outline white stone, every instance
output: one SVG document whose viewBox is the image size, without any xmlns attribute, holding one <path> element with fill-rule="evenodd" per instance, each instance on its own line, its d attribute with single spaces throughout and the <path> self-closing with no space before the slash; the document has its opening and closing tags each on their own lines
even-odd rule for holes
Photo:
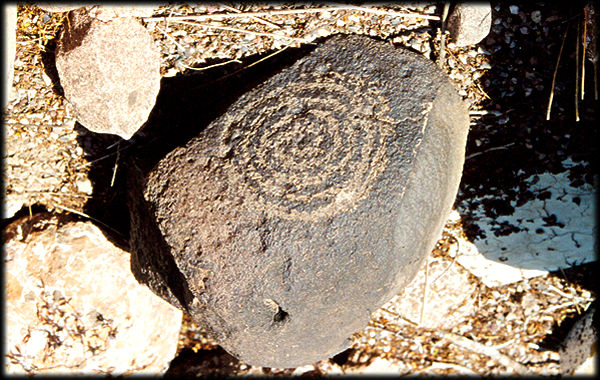
<svg viewBox="0 0 600 380">
<path fill-rule="evenodd" d="M 480 279 L 486 286 L 493 287 L 520 281 L 526 278 L 541 276 L 558 269 L 595 261 L 596 244 L 595 239 L 597 228 L 595 221 L 596 191 L 592 185 L 586 184 L 580 187 L 571 187 L 569 177 L 569 170 L 556 174 L 544 173 L 531 177 L 525 181 L 529 190 L 535 194 L 546 190 L 551 192 L 550 198 L 544 200 L 532 199 L 514 210 L 513 215 L 504 215 L 494 218 L 487 217 L 481 205 L 475 210 L 459 208 L 459 212 L 468 213 L 485 234 L 486 238 L 477 238 L 472 242 L 464 239 L 460 240 L 461 251 L 457 259 L 460 264 Z M 521 231 L 499 236 L 494 233 L 493 228 L 503 222 L 519 227 Z M 565 226 L 546 226 L 542 218 L 552 214 L 556 215 L 558 221 Z M 567 169 L 575 164 L 570 160 L 565 160 L 562 165 Z M 579 205 L 573 201 L 574 196 L 580 198 Z"/>
</svg>

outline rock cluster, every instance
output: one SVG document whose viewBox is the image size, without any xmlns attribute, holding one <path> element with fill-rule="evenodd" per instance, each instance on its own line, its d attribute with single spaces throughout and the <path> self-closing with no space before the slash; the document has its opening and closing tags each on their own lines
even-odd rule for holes
<svg viewBox="0 0 600 380">
<path fill-rule="evenodd" d="M 57 45 L 56 56 L 56 65 L 65 96 L 73 107 L 78 121 L 85 127 L 94 132 L 116 134 L 127 140 L 145 123 L 155 103 L 160 87 L 160 55 L 150 34 L 138 20 L 130 16 L 144 14 L 144 10 L 138 11 L 123 6 L 88 8 L 79 8 L 69 13 L 68 27 L 64 28 Z"/>
<path fill-rule="evenodd" d="M 372 312 L 400 291 L 412 278 L 433 247 L 454 202 L 461 175 L 469 121 L 467 109 L 448 79 L 433 63 L 419 55 L 364 36 L 335 36 L 315 48 L 312 52 L 239 98 L 228 110 L 184 146 L 175 149 L 147 173 L 132 161 L 130 192 L 132 271 L 138 280 L 175 305 L 186 311 L 215 337 L 225 349 L 248 364 L 272 367 L 297 367 L 332 356 L 349 346 L 349 336 L 366 325 Z"/>
<path fill-rule="evenodd" d="M 460 2 L 455 4 L 447 20 L 447 29 L 450 33 L 453 42 L 458 46 L 464 46 L 476 44 L 483 40 L 489 34 L 491 26 L 492 12 L 489 2 L 468 3 L 464 2 Z"/>
<path fill-rule="evenodd" d="M 6 304 L 5 371 L 12 374 L 99 373 L 117 375 L 131 372 L 151 374 L 164 372 L 175 354 L 181 325 L 182 313 L 162 300 L 136 281 L 129 270 L 129 254 L 110 243 L 99 229 L 90 223 L 66 221 L 38 213 L 31 221 L 17 220 L 7 227 L 7 241 L 4 259 L 6 271 L 5 296 Z"/>
</svg>

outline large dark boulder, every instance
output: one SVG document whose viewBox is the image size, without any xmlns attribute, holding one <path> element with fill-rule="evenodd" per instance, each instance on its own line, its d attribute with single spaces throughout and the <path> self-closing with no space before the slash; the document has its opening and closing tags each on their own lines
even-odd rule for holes
<svg viewBox="0 0 600 380">
<path fill-rule="evenodd" d="M 132 270 L 138 280 L 190 314 L 197 322 L 209 330 L 225 349 L 248 364 L 272 367 L 295 367 L 330 357 L 348 347 L 350 335 L 366 326 L 371 313 L 400 291 L 412 278 L 436 242 L 455 197 L 461 176 L 468 125 L 468 111 L 447 77 L 433 63 L 410 51 L 363 36 L 334 36 L 289 67 L 276 74 L 235 101 L 226 112 L 185 145 L 170 152 L 148 173 L 134 166 L 130 177 Z"/>
</svg>

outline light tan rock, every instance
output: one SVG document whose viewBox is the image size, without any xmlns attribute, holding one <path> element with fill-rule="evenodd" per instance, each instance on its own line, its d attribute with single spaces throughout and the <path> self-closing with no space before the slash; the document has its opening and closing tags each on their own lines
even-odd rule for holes
<svg viewBox="0 0 600 380">
<path fill-rule="evenodd" d="M 182 314 L 136 281 L 129 270 L 129 254 L 113 245 L 96 226 L 88 222 L 65 222 L 55 218 L 45 218 L 29 223 L 26 218 L 18 220 L 7 227 L 5 234 L 9 239 L 5 246 L 6 300 L 5 371 L 10 374 L 52 374 L 65 373 L 118 375 L 131 373 L 142 374 L 164 373 L 176 352 Z M 42 231 L 36 231 L 43 223 L 48 226 Z"/>
<path fill-rule="evenodd" d="M 448 18 L 447 25 L 447 29 L 450 33 L 453 42 L 458 46 L 464 46 L 476 44 L 485 38 L 489 33 L 491 26 L 492 10 L 489 2 L 476 2 L 470 3 L 460 2 L 455 5 Z"/>
<path fill-rule="evenodd" d="M 107 22 L 119 17 L 151 17 L 155 8 L 159 5 L 157 4 L 150 4 L 148 5 L 139 5 L 135 6 L 121 5 L 105 5 L 92 7 L 88 10 L 92 16 L 102 21 Z"/>
<path fill-rule="evenodd" d="M 138 20 L 130 17 L 116 18 L 108 22 L 101 21 L 93 17 L 84 10 L 71 11 L 69 20 L 70 28 L 65 28 L 60 38 L 56 51 L 56 66 L 66 98 L 73 106 L 78 122 L 93 132 L 115 134 L 127 140 L 145 123 L 155 103 L 160 87 L 160 54 L 151 36 Z"/>
</svg>

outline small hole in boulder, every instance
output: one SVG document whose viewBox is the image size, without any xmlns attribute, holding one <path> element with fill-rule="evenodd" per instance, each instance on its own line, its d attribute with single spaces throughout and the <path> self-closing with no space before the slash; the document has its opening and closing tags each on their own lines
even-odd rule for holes
<svg viewBox="0 0 600 380">
<path fill-rule="evenodd" d="M 281 307 L 278 307 L 278 309 L 276 313 L 273 317 L 273 321 L 276 323 L 281 323 L 285 321 L 288 317 L 288 313 L 284 311 Z"/>
</svg>

